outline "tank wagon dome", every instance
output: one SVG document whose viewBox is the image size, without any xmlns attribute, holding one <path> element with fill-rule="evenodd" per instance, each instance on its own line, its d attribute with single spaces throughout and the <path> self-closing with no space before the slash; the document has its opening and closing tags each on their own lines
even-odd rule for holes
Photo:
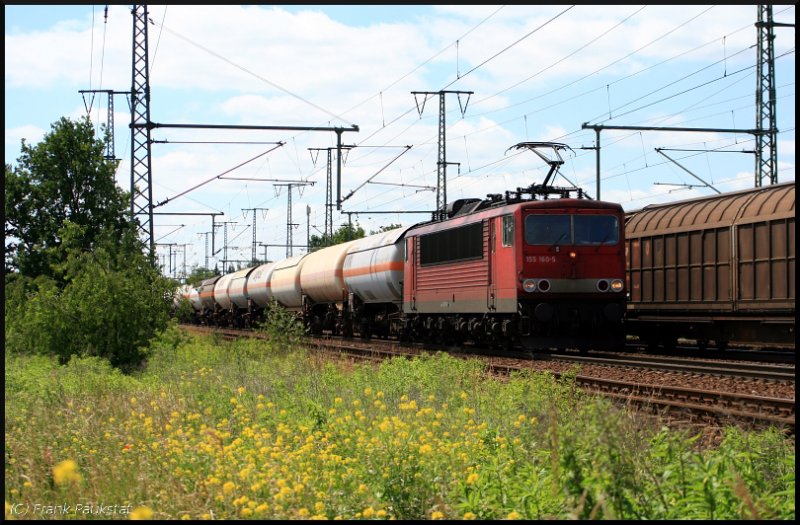
<svg viewBox="0 0 800 525">
<path fill-rule="evenodd" d="M 302 292 L 300 282 L 300 274 L 307 254 L 287 258 L 277 262 L 273 269 L 270 285 L 272 294 L 275 300 L 288 309 L 292 310 L 296 310 L 302 307 Z"/>
<path fill-rule="evenodd" d="M 795 216 L 795 188 L 793 182 L 767 186 L 756 190 L 752 189 L 670 203 L 647 206 L 640 210 L 628 213 L 629 220 L 626 225 L 626 236 L 632 238 L 642 235 L 652 235 L 680 231 L 702 225 L 706 228 L 725 227 L 761 220 L 766 216 L 777 218 L 786 218 Z"/>
<path fill-rule="evenodd" d="M 332 246 L 326 247 L 308 254 L 305 258 L 300 274 L 300 284 L 303 294 L 307 295 L 312 301 L 317 303 L 342 301 L 346 294 L 346 289 L 343 277 L 343 266 L 348 250 L 358 241 L 350 241 Z"/>
<path fill-rule="evenodd" d="M 248 297 L 259 307 L 263 308 L 271 301 L 275 299 L 271 289 L 271 280 L 274 269 L 277 263 L 275 262 L 270 262 L 258 266 L 248 275 L 246 284 Z"/>
<path fill-rule="evenodd" d="M 401 241 L 407 231 L 414 226 L 408 226 L 395 229 L 356 240 L 348 252 L 344 262 L 343 271 L 344 280 L 349 292 L 354 294 L 365 303 L 384 303 L 401 301 L 401 282 L 403 278 L 405 251 L 404 245 Z"/>
</svg>

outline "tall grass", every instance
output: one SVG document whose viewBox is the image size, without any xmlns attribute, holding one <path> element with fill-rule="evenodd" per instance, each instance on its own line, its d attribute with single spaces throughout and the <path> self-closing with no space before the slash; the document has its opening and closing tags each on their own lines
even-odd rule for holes
<svg viewBox="0 0 800 525">
<path fill-rule="evenodd" d="M 197 336 L 189 337 L 171 328 L 155 343 L 146 371 L 125 377 L 97 358 L 74 359 L 63 367 L 45 357 L 6 355 L 5 418 L 5 493 L 7 518 L 75 517 L 75 512 L 43 514 L 44 505 L 127 505 L 130 513 L 87 513 L 82 518 L 130 518 L 199 519 L 225 518 L 326 519 L 794 519 L 794 444 L 776 431 L 746 433 L 730 428 L 718 449 L 698 450 L 692 437 L 653 426 L 611 406 L 607 401 L 581 394 L 570 380 L 558 380 L 548 374 L 523 374 L 503 383 L 485 377 L 480 361 L 463 361 L 441 354 L 342 370 L 278 338 L 278 348 L 261 341 L 224 342 Z"/>
</svg>

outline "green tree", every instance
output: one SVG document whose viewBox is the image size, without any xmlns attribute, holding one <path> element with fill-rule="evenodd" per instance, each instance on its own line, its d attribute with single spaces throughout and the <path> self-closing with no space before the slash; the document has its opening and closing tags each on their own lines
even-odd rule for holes
<svg viewBox="0 0 800 525">
<path fill-rule="evenodd" d="M 357 224 L 353 226 L 349 224 L 343 224 L 334 234 L 330 240 L 326 234 L 320 236 L 312 235 L 309 240 L 309 252 L 314 251 L 321 248 L 338 244 L 365 237 L 365 231 L 361 226 Z"/>
<path fill-rule="evenodd" d="M 63 240 L 60 233 L 66 221 L 83 228 L 84 237 L 77 240 L 82 250 L 91 250 L 98 237 L 109 228 L 120 234 L 129 227 L 130 220 L 125 213 L 128 202 L 127 194 L 118 187 L 114 179 L 115 165 L 106 161 L 103 154 L 107 140 L 97 140 L 88 116 L 78 121 L 62 118 L 51 126 L 52 130 L 36 146 L 29 146 L 23 139 L 18 164 L 15 168 L 5 164 L 5 195 L 6 273 L 15 270 L 26 276 L 48 275 L 62 281 L 64 276 L 55 274 L 55 270 L 66 259 L 66 252 L 60 248 Z"/>
<path fill-rule="evenodd" d="M 106 357 L 113 365 L 126 370 L 136 367 L 146 358 L 148 341 L 167 326 L 175 283 L 161 275 L 154 263 L 145 253 L 145 247 L 138 235 L 140 226 L 128 216 L 127 195 L 114 182 L 114 165 L 104 159 L 105 140 L 96 140 L 88 117 L 76 122 L 63 118 L 52 125 L 52 131 L 36 146 L 23 145 L 17 169 L 6 164 L 5 227 L 6 234 L 5 319 L 6 351 L 44 353 L 57 356 L 63 364 L 74 354 Z"/>
<path fill-rule="evenodd" d="M 375 234 L 387 232 L 392 230 L 397 229 L 402 227 L 402 224 L 388 224 L 390 225 L 381 226 L 378 230 L 372 231 L 370 231 L 369 235 L 375 235 Z"/>
<path fill-rule="evenodd" d="M 198 287 L 202 281 L 219 274 L 216 270 L 203 267 L 194 266 L 187 277 L 186 283 L 194 287 Z"/>
</svg>

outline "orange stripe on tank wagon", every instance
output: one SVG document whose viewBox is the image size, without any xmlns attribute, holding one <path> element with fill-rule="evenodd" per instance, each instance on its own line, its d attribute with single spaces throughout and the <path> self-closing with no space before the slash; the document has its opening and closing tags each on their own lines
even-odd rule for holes
<svg viewBox="0 0 800 525">
<path fill-rule="evenodd" d="M 344 277 L 352 277 L 374 273 L 379 273 L 389 271 L 403 271 L 404 267 L 404 263 L 400 261 L 395 261 L 391 262 L 386 262 L 370 266 L 366 266 L 355 268 L 351 268 L 344 270 Z"/>
</svg>

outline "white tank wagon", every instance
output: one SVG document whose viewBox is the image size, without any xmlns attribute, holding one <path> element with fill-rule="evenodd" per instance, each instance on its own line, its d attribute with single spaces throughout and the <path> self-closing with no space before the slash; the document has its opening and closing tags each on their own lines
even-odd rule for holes
<svg viewBox="0 0 800 525">
<path fill-rule="evenodd" d="M 334 334 L 341 333 L 343 329 L 343 322 L 342 313 L 348 294 L 343 277 L 343 267 L 345 258 L 349 249 L 357 241 L 352 241 L 320 249 L 307 255 L 300 273 L 301 288 L 303 295 L 304 316 L 308 327 L 312 333 L 320 334 L 324 328 L 332 330 Z"/>
<path fill-rule="evenodd" d="M 405 249 L 403 239 L 405 233 L 410 227 L 404 227 L 373 235 L 357 240 L 346 256 L 343 269 L 343 277 L 349 292 L 355 294 L 362 303 L 389 303 L 402 301 L 401 288 L 401 283 L 403 276 Z"/>
<path fill-rule="evenodd" d="M 342 303 L 346 297 L 347 290 L 343 276 L 343 266 L 348 250 L 358 241 L 351 241 L 318 250 L 307 255 L 300 273 L 300 278 L 302 293 L 314 303 Z"/>
<path fill-rule="evenodd" d="M 240 309 L 247 309 L 248 307 L 249 294 L 248 287 L 248 276 L 258 267 L 250 267 L 238 271 L 232 274 L 229 286 L 228 287 L 228 295 L 233 307 Z"/>
<path fill-rule="evenodd" d="M 263 309 L 267 304 L 275 299 L 271 289 L 271 280 L 274 269 L 277 263 L 271 262 L 256 267 L 248 276 L 246 285 L 248 297 L 251 304 L 251 308 Z"/>
<path fill-rule="evenodd" d="M 231 310 L 231 301 L 228 292 L 229 285 L 234 274 L 230 273 L 220 277 L 215 284 L 214 289 L 214 302 L 217 304 L 214 310 L 214 314 L 217 324 L 222 325 L 229 325 L 233 317 Z"/>
<path fill-rule="evenodd" d="M 191 305 L 196 312 L 202 311 L 203 306 L 200 295 L 200 292 L 198 288 L 191 288 L 189 294 L 188 298 Z"/>
<path fill-rule="evenodd" d="M 302 308 L 302 294 L 300 282 L 300 275 L 306 255 L 300 255 L 279 261 L 275 264 L 270 282 L 270 288 L 274 299 L 288 310 L 293 311 L 300 311 Z"/>
<path fill-rule="evenodd" d="M 238 327 L 242 327 L 250 324 L 250 317 L 249 300 L 247 284 L 248 275 L 256 269 L 256 267 L 249 267 L 237 271 L 229 275 L 229 282 L 227 286 L 227 291 L 222 296 L 222 301 L 227 305 L 225 318 L 224 320 L 230 324 Z"/>
<path fill-rule="evenodd" d="M 366 338 L 375 335 L 385 337 L 397 331 L 399 326 L 392 327 L 391 319 L 399 317 L 402 300 L 402 284 L 405 254 L 404 236 L 411 227 L 403 227 L 373 235 L 357 240 L 349 249 L 343 267 L 343 277 L 349 293 L 348 304 L 350 310 L 349 315 L 354 333 Z"/>
<path fill-rule="evenodd" d="M 204 313 L 203 318 L 205 318 L 215 311 L 215 306 L 214 291 L 216 282 L 220 279 L 220 276 L 216 276 L 202 281 L 199 290 L 199 296 L 201 303 L 201 312 Z"/>
<path fill-rule="evenodd" d="M 179 287 L 175 292 L 173 296 L 173 308 L 177 310 L 179 308 L 182 301 L 189 301 L 189 294 L 191 290 L 191 285 L 185 284 Z"/>
<path fill-rule="evenodd" d="M 220 277 L 215 284 L 214 289 L 214 299 L 219 309 L 227 311 L 231 309 L 231 301 L 228 294 L 228 288 L 234 273 L 226 274 Z"/>
</svg>

